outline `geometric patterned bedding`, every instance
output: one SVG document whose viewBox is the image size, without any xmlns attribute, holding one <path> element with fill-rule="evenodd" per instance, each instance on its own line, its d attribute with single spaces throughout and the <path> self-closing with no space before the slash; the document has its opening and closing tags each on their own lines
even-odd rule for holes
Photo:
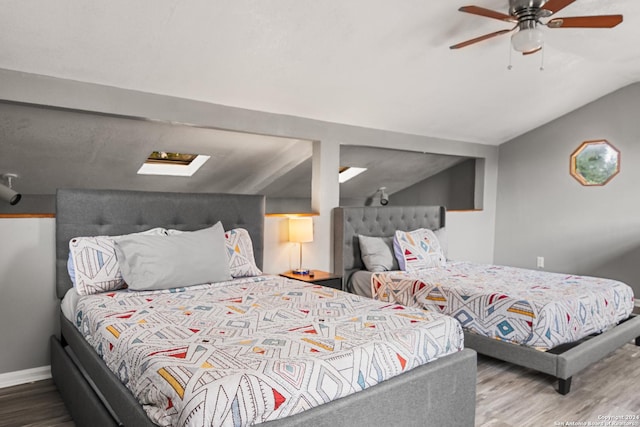
<svg viewBox="0 0 640 427">
<path fill-rule="evenodd" d="M 373 298 L 381 301 L 401 304 L 410 307 L 417 307 L 451 316 L 458 320 L 464 329 L 477 334 L 546 351 L 561 344 L 573 342 L 594 333 L 600 333 L 628 317 L 633 310 L 634 298 L 632 289 L 624 283 L 607 279 L 553 273 L 519 268 L 448 261 L 445 267 L 431 268 L 409 273 L 403 272 L 374 273 L 371 278 Z"/>
<path fill-rule="evenodd" d="M 244 426 L 285 417 L 362 390 L 422 364 L 461 350 L 463 346 L 463 335 L 459 323 L 450 317 L 394 304 L 387 304 L 328 288 L 275 276 L 259 276 L 220 283 L 168 290 L 136 292 L 125 290 L 80 297 L 75 314 L 75 324 L 87 340 L 143 406 L 151 420 L 161 426 Z"/>
</svg>

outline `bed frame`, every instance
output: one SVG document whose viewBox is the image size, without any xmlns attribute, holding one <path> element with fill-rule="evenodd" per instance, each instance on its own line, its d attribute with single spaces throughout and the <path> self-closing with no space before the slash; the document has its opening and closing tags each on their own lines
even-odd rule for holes
<svg viewBox="0 0 640 427">
<path fill-rule="evenodd" d="M 474 349 L 479 353 L 555 376 L 558 380 L 558 392 L 564 395 L 569 393 L 573 375 L 634 339 L 636 344 L 640 346 L 640 316 L 632 314 L 629 318 L 604 333 L 587 337 L 577 342 L 559 346 L 546 352 L 489 338 L 465 331 L 465 347 Z M 445 226 L 446 209 L 441 206 L 395 206 L 393 207 L 342 207 L 333 209 L 334 242 L 334 272 L 343 276 L 343 289 L 347 289 L 349 279 L 354 272 L 365 269 L 361 259 L 359 244 L 357 235 L 378 236 L 392 236 L 396 230 L 410 231 L 419 228 L 438 229 Z"/>
<path fill-rule="evenodd" d="M 238 227 L 247 228 L 252 238 L 257 266 L 262 268 L 264 224 L 264 197 L 246 195 L 165 193 L 110 190 L 58 190 L 56 198 L 56 256 L 57 294 L 60 299 L 71 286 L 66 267 L 69 239 L 79 236 L 124 234 L 157 227 L 191 230 L 207 227 L 220 220 L 226 229 Z M 422 426 L 426 424 L 442 426 L 473 426 L 475 417 L 476 355 L 472 349 L 464 350 L 429 363 L 357 393 L 283 419 L 263 423 L 269 427 L 306 425 L 323 426 L 380 426 L 389 425 Z M 73 325 L 61 314 L 61 334 L 50 338 L 52 376 L 71 415 L 78 426 L 124 426 L 147 427 L 155 426 L 129 391 L 116 377 Z"/>
</svg>

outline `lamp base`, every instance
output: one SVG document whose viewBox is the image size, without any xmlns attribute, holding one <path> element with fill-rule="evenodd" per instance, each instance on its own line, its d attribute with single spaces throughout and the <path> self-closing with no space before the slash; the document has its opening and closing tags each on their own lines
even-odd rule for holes
<svg viewBox="0 0 640 427">
<path fill-rule="evenodd" d="M 308 275 L 310 272 L 310 270 L 305 268 L 299 268 L 297 269 L 292 270 L 293 275 L 294 274 L 301 275 Z"/>
</svg>

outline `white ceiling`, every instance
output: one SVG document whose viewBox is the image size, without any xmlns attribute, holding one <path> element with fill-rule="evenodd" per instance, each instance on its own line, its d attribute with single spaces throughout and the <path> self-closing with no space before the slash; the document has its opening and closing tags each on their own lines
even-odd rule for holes
<svg viewBox="0 0 640 427">
<path fill-rule="evenodd" d="M 34 73 L 227 105 L 381 129 L 488 144 L 500 144 L 617 89 L 640 80 L 640 0 L 578 0 L 556 16 L 623 13 L 625 21 L 614 29 L 545 29 L 544 71 L 538 71 L 543 55 L 512 55 L 513 70 L 506 70 L 510 60 L 508 35 L 452 52 L 447 46 L 470 38 L 510 27 L 501 21 L 457 12 L 457 8 L 470 3 L 506 13 L 508 0 L 449 1 L 311 0 L 141 0 L 137 1 L 55 0 L 4 0 L 0 17 L 0 68 Z"/>
</svg>

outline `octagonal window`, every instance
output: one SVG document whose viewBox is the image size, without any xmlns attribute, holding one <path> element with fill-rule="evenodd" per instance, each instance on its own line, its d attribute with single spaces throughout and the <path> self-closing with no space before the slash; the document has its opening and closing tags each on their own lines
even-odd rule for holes
<svg viewBox="0 0 640 427">
<path fill-rule="evenodd" d="M 619 173 L 620 167 L 620 152 L 612 144 L 605 140 L 584 141 L 572 154 L 570 160 L 570 172 L 573 177 L 583 185 L 588 186 L 606 185 L 613 177 Z"/>
</svg>

